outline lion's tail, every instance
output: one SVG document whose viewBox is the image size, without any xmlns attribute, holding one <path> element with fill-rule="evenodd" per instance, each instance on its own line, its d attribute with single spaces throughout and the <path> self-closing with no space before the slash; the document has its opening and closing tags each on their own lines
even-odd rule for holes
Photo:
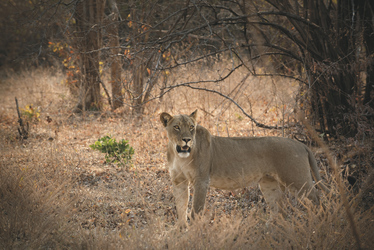
<svg viewBox="0 0 374 250">
<path fill-rule="evenodd" d="M 319 171 L 316 160 L 311 150 L 307 147 L 306 147 L 308 152 L 308 156 L 310 167 L 312 171 L 312 175 L 313 175 L 318 187 L 324 191 L 325 193 L 329 193 L 329 189 L 322 183 L 321 175 L 320 177 Z"/>
</svg>

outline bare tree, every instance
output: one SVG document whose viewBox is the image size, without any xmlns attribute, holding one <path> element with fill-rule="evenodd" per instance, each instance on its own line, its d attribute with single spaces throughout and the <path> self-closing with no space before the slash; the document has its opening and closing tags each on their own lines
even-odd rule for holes
<svg viewBox="0 0 374 250">
<path fill-rule="evenodd" d="M 76 113 L 82 110 L 100 110 L 102 107 L 102 102 L 100 92 L 100 73 L 99 69 L 100 55 L 100 50 L 102 46 L 102 27 L 104 15 L 105 0 L 86 0 L 84 1 L 77 1 L 74 15 L 76 22 L 75 45 L 78 50 L 79 50 L 82 75 L 80 91 L 79 101 L 75 109 Z"/>
<path fill-rule="evenodd" d="M 257 19 L 250 19 L 248 24 L 261 29 L 260 33 L 263 40 L 261 46 L 271 49 L 269 54 L 272 58 L 279 59 L 281 55 L 290 58 L 305 69 L 306 77 L 304 90 L 309 92 L 309 100 L 313 113 L 319 122 L 320 130 L 326 134 L 352 136 L 357 133 L 357 124 L 355 119 L 350 118 L 348 114 L 353 114 L 357 112 L 356 106 L 364 103 L 364 96 L 370 95 L 372 84 L 368 80 L 365 86 L 364 95 L 362 95 L 363 81 L 359 74 L 364 69 L 358 65 L 373 65 L 370 54 L 370 47 L 373 42 L 373 35 L 369 35 L 368 31 L 373 29 L 373 23 L 367 22 L 373 15 L 373 4 L 368 1 L 354 1 L 346 0 L 340 1 L 335 5 L 331 2 L 321 0 L 300 2 L 296 1 L 291 2 L 287 0 L 279 1 L 267 0 L 273 9 L 269 11 L 259 11 Z M 278 32 L 277 42 L 274 41 L 265 28 Z M 362 50 L 366 46 L 366 57 Z M 370 66 L 367 73 L 370 75 Z M 248 47 L 252 45 L 247 42 Z"/>
</svg>

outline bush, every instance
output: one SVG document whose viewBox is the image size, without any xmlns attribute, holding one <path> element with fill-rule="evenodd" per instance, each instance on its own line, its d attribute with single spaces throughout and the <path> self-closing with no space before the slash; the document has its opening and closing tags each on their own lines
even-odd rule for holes
<svg viewBox="0 0 374 250">
<path fill-rule="evenodd" d="M 131 159 L 133 154 L 134 154 L 134 149 L 129 145 L 127 141 L 123 139 L 119 142 L 117 142 L 115 138 L 111 138 L 111 136 L 105 136 L 103 137 L 98 139 L 94 144 L 90 145 L 91 148 L 95 150 L 99 150 L 100 152 L 105 153 L 105 159 L 106 163 L 119 163 L 119 165 L 123 166 L 127 164 Z"/>
</svg>

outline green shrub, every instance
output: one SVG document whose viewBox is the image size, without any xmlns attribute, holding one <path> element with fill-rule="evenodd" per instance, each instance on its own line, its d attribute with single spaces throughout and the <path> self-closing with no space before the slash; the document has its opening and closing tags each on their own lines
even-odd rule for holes
<svg viewBox="0 0 374 250">
<path fill-rule="evenodd" d="M 105 153 L 105 159 L 106 163 L 119 163 L 119 165 L 123 166 L 127 164 L 131 159 L 133 154 L 134 154 L 134 149 L 130 146 L 126 140 L 122 139 L 121 141 L 117 142 L 116 139 L 110 137 L 112 136 L 105 136 L 103 137 L 98 139 L 94 144 L 90 145 L 91 148 L 95 150 L 99 150 L 100 152 Z"/>
</svg>

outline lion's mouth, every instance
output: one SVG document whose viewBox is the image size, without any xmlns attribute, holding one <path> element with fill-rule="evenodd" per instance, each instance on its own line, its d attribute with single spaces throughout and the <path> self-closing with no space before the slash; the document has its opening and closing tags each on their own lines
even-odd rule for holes
<svg viewBox="0 0 374 250">
<path fill-rule="evenodd" d="M 191 148 L 190 147 L 186 145 L 182 147 L 181 147 L 177 145 L 176 148 L 176 149 L 178 153 L 189 153 L 191 152 Z"/>
</svg>

